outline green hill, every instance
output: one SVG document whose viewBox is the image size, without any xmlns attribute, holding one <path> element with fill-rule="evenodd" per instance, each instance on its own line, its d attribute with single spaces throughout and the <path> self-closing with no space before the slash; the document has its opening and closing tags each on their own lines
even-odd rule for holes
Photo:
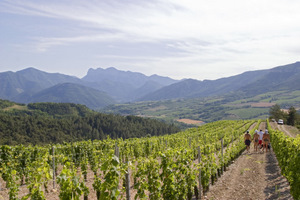
<svg viewBox="0 0 300 200">
<path fill-rule="evenodd" d="M 7 145 L 26 144 L 44 144 L 69 142 L 85 140 L 104 139 L 108 137 L 113 138 L 124 138 L 142 137 L 174 133 L 180 131 L 180 129 L 173 125 L 167 124 L 157 120 L 132 116 L 124 116 L 100 113 L 93 111 L 82 105 L 66 103 L 33 103 L 26 105 L 17 104 L 4 100 L 0 100 L 0 145 L 7 144 Z"/>
</svg>

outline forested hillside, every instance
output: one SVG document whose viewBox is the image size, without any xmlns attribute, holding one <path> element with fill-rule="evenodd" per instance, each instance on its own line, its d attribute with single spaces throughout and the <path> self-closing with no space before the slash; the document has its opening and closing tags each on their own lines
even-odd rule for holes
<svg viewBox="0 0 300 200">
<path fill-rule="evenodd" d="M 113 138 L 126 138 L 141 137 L 157 135 L 161 135 L 178 132 L 180 129 L 173 125 L 169 125 L 157 120 L 131 116 L 125 116 L 98 113 L 90 110 L 86 107 L 81 105 L 65 103 L 64 104 L 54 103 L 34 103 L 27 106 L 6 101 L 0 100 L 0 137 L 1 139 L 0 144 L 16 145 L 17 144 L 40 144 L 59 143 L 86 140 L 103 139 L 108 137 Z"/>
</svg>

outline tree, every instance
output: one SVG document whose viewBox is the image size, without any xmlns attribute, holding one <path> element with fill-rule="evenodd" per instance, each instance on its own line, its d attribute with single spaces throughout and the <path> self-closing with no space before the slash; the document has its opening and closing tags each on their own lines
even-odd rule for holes
<svg viewBox="0 0 300 200">
<path fill-rule="evenodd" d="M 290 125 L 294 126 L 298 117 L 298 115 L 296 110 L 292 105 L 289 109 L 289 112 L 287 120 L 287 124 Z"/>
<path fill-rule="evenodd" d="M 284 112 L 283 112 L 278 104 L 275 104 L 275 105 L 271 107 L 269 111 L 270 117 L 270 119 L 276 119 L 274 120 L 283 119 L 285 116 Z"/>
</svg>

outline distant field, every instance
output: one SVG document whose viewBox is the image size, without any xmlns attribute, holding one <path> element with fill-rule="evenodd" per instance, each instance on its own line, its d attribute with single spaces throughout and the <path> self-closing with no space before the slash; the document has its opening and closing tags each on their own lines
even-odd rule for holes
<svg viewBox="0 0 300 200">
<path fill-rule="evenodd" d="M 232 115 L 236 116 L 237 119 L 245 119 L 262 118 L 267 118 L 268 116 L 269 108 L 242 108 L 238 109 L 227 111 L 227 113 Z"/>
<path fill-rule="evenodd" d="M 275 103 L 261 102 L 257 102 L 259 103 L 255 103 L 251 104 L 251 107 L 265 108 L 268 107 L 266 108 L 271 107 L 275 105 Z"/>
<path fill-rule="evenodd" d="M 197 121 L 210 122 L 219 120 L 251 119 L 264 119 L 269 117 L 269 109 L 276 104 L 278 104 L 284 109 L 289 109 L 290 105 L 300 109 L 300 91 L 276 91 L 274 92 L 268 92 L 255 96 L 247 98 L 239 98 L 239 96 L 229 99 L 222 97 L 212 97 L 200 98 L 182 99 L 158 101 L 133 103 L 120 105 L 116 106 L 112 106 L 104 110 L 104 112 L 113 113 L 117 113 L 123 115 L 135 115 L 161 119 L 173 122 L 178 120 L 176 119 L 189 119 Z M 194 123 L 182 121 L 183 123 L 192 125 Z"/>
<path fill-rule="evenodd" d="M 7 111 L 9 111 L 14 109 L 19 110 L 26 110 L 27 108 L 27 106 L 23 106 L 15 104 L 16 105 L 14 105 L 10 107 L 5 108 L 2 110 Z"/>
<path fill-rule="evenodd" d="M 204 123 L 203 121 L 188 119 L 180 119 L 176 120 L 176 121 L 188 124 L 200 125 Z"/>
</svg>

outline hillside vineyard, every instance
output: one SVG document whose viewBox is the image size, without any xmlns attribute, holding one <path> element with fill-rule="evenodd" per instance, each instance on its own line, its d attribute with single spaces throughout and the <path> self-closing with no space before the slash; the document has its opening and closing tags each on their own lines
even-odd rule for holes
<svg viewBox="0 0 300 200">
<path fill-rule="evenodd" d="M 125 140 L 121 139 L 115 140 L 111 139 L 68 143 L 53 146 L 49 145 L 45 146 L 1 146 L 0 156 L 1 160 L 0 172 L 2 177 L 1 184 L 2 190 L 0 194 L 7 199 L 16 199 L 22 194 L 24 198 L 39 199 L 49 199 L 56 196 L 62 199 L 70 199 L 67 197 L 90 199 L 128 199 L 132 198 L 145 199 L 187 199 L 198 198 L 206 192 L 208 188 L 223 172 L 228 166 L 245 148 L 243 137 L 244 132 L 249 129 L 251 134 L 259 127 L 260 121 L 249 120 L 241 121 L 218 121 L 171 135 L 160 136 L 148 138 L 132 139 Z M 296 188 L 299 188 L 299 175 L 295 172 L 300 167 L 299 157 L 292 148 L 296 147 L 299 154 L 299 138 L 287 138 L 280 133 L 269 128 L 272 138 L 272 144 L 277 154 L 291 184 L 291 190 L 295 199 L 300 197 Z M 280 152 L 283 144 L 287 147 L 284 152 Z M 19 187 L 24 184 L 27 187 Z"/>
</svg>

